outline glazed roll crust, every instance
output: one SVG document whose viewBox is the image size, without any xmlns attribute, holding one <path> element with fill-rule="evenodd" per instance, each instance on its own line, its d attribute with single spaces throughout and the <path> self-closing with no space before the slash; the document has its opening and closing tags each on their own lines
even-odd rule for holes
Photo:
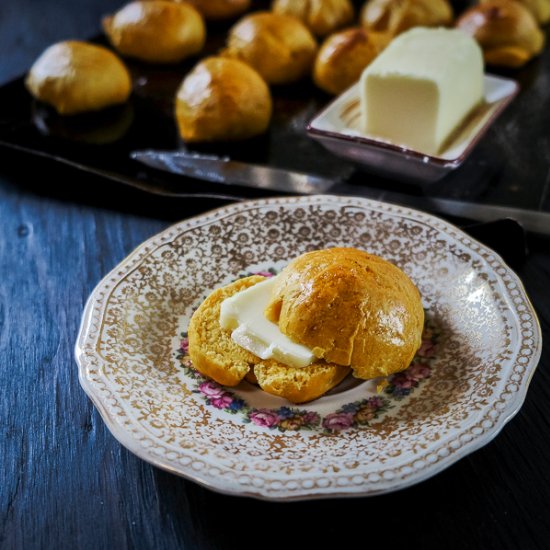
<svg viewBox="0 0 550 550">
<path fill-rule="evenodd" d="M 272 8 L 275 13 L 294 16 L 301 20 L 316 36 L 323 37 L 351 23 L 354 17 L 354 9 L 350 0 L 274 0 Z"/>
<path fill-rule="evenodd" d="M 542 51 L 545 42 L 545 38 L 533 15 L 524 5 L 512 0 L 489 0 L 466 11 L 457 22 L 457 27 L 474 37 L 482 48 L 485 60 L 488 64 L 511 67 L 520 67 Z"/>
<path fill-rule="evenodd" d="M 176 3 L 164 0 L 132 1 L 114 14 L 103 19 L 103 28 L 111 44 L 123 55 L 133 57 L 150 63 L 175 63 L 199 52 L 204 46 L 206 35 L 204 20 L 197 10 L 187 3 Z"/>
<path fill-rule="evenodd" d="M 185 141 L 196 142 L 228 141 L 246 139 L 265 132 L 269 124 L 272 111 L 272 101 L 268 86 L 256 71 L 241 61 L 219 57 L 210 57 L 199 63 L 183 81 L 176 95 L 175 113 L 180 135 Z"/>
<path fill-rule="evenodd" d="M 358 81 L 363 71 L 375 58 L 385 46 L 387 42 L 382 34 L 373 33 L 363 28 L 353 28 L 335 33 L 328 37 L 322 45 L 315 60 L 313 75 L 316 85 L 327 92 L 336 95 L 342 92 L 354 83 Z"/>
<path fill-rule="evenodd" d="M 366 379 L 392 374 L 408 367 L 420 345 L 424 319 L 424 313 L 419 292 L 413 283 L 403 271 L 384 259 L 353 248 L 334 248 L 304 254 L 290 263 L 279 276 L 273 292 L 272 299 L 266 310 L 266 317 L 279 325 L 279 329 L 292 340 L 310 348 L 317 357 L 333 363 L 351 367 L 355 377 Z"/>
<path fill-rule="evenodd" d="M 287 84 L 298 80 L 310 74 L 317 49 L 317 44 L 314 37 L 304 24 L 294 17 L 266 12 L 257 12 L 243 18 L 230 30 L 224 55 L 228 57 L 239 59 L 253 67 L 264 79 L 269 84 Z"/>
<path fill-rule="evenodd" d="M 65 41 L 53 45 L 46 49 L 33 65 L 26 79 L 26 87 L 34 97 L 53 106 L 61 115 L 71 115 L 100 110 L 113 105 L 124 103 L 130 95 L 132 86 L 130 75 L 124 63 L 113 53 L 104 47 L 79 41 Z"/>
<path fill-rule="evenodd" d="M 366 28 L 373 31 L 388 33 L 394 36 L 416 26 L 433 27 L 451 25 L 453 18 L 452 8 L 448 0 L 368 0 L 361 11 L 361 24 Z"/>
</svg>

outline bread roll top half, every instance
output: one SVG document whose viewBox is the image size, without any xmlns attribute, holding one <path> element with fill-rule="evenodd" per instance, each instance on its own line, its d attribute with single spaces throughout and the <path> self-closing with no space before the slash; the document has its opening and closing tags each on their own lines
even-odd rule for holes
<svg viewBox="0 0 550 550">
<path fill-rule="evenodd" d="M 309 347 L 317 357 L 329 362 L 352 367 L 355 377 L 367 379 L 392 374 L 408 367 L 421 343 L 424 315 L 420 294 L 415 285 L 402 270 L 382 258 L 354 248 L 332 248 L 307 253 L 293 260 L 281 273 L 274 288 L 272 298 L 265 312 L 268 319 L 278 324 L 281 331 L 294 341 Z"/>
</svg>

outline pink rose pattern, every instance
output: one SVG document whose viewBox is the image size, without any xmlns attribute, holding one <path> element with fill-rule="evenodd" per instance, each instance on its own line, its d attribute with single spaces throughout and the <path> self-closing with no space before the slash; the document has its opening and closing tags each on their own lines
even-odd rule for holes
<svg viewBox="0 0 550 550">
<path fill-rule="evenodd" d="M 244 421 L 252 423 L 258 426 L 272 429 L 276 428 L 280 431 L 295 431 L 303 429 L 309 430 L 317 428 L 320 422 L 320 416 L 314 412 L 288 407 L 281 407 L 275 410 L 269 409 L 250 409 L 247 414 Z"/>
<path fill-rule="evenodd" d="M 225 393 L 222 387 L 212 381 L 206 380 L 199 385 L 199 391 L 204 394 L 208 398 L 220 398 Z"/>
<path fill-rule="evenodd" d="M 389 377 L 388 384 L 384 389 L 385 393 L 399 400 L 411 394 L 412 391 L 419 386 L 421 382 L 431 376 L 432 368 L 432 364 L 436 354 L 439 335 L 428 319 L 423 332 L 421 345 L 411 365 L 405 370 Z"/>
<path fill-rule="evenodd" d="M 326 430 L 331 431 L 339 431 L 344 430 L 350 428 L 353 424 L 353 414 L 346 412 L 336 412 L 328 415 L 323 419 L 323 426 Z"/>
<path fill-rule="evenodd" d="M 274 411 L 269 409 L 254 409 L 249 413 L 248 418 L 249 421 L 259 426 L 270 428 L 277 425 L 281 417 Z"/>
<path fill-rule="evenodd" d="M 346 404 L 335 412 L 325 416 L 322 422 L 322 425 L 326 432 L 334 433 L 346 430 L 351 428 L 364 427 L 368 425 L 370 421 L 392 407 L 388 399 L 378 396 L 374 396 L 369 398 Z"/>
<path fill-rule="evenodd" d="M 231 414 L 239 413 L 245 422 L 268 430 L 291 431 L 322 429 L 326 434 L 333 434 L 354 428 L 368 427 L 370 421 L 378 417 L 392 407 L 389 398 L 400 400 L 406 397 L 426 379 L 431 376 L 433 361 L 437 351 L 438 333 L 428 320 L 423 333 L 422 343 L 413 362 L 406 370 L 388 377 L 388 385 L 384 389 L 385 396 L 377 395 L 348 404 L 322 418 L 317 412 L 284 406 L 277 409 L 253 408 L 233 393 L 222 386 L 204 376 L 194 369 L 188 354 L 188 339 L 186 333 L 182 333 L 180 344 L 176 354 L 187 376 L 196 382 L 194 392 L 202 396 L 208 405 Z M 273 277 L 275 270 L 266 272 L 254 273 Z"/>
</svg>

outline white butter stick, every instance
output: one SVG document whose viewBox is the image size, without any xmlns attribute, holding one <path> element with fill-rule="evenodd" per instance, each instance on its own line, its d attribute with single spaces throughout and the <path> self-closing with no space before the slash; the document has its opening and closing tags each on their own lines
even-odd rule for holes
<svg viewBox="0 0 550 550">
<path fill-rule="evenodd" d="M 426 154 L 437 154 L 452 133 L 475 107 L 479 105 L 483 97 L 483 59 L 481 49 L 473 38 L 456 29 L 443 29 L 415 28 L 396 37 L 389 45 L 363 72 L 360 83 L 361 105 L 364 131 L 368 134 Z"/>
</svg>

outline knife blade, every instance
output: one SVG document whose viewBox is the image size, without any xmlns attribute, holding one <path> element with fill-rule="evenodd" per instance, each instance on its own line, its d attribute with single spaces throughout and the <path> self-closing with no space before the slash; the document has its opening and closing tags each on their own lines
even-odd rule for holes
<svg viewBox="0 0 550 550">
<path fill-rule="evenodd" d="M 335 180 L 316 175 L 230 160 L 230 158 L 175 151 L 140 150 L 130 153 L 132 159 L 154 168 L 213 182 L 231 185 L 238 185 L 260 189 L 302 194 L 313 194 L 324 193 L 335 184 Z"/>
<path fill-rule="evenodd" d="M 521 224 L 525 230 L 544 235 L 550 235 L 550 213 L 536 210 L 530 210 L 500 205 L 479 203 L 434 197 L 410 196 L 398 193 L 388 192 L 381 194 L 379 200 L 403 205 L 417 209 L 480 222 L 491 222 L 501 219 L 511 218 L 515 220 Z"/>
<path fill-rule="evenodd" d="M 544 235 L 550 235 L 550 213 L 492 204 L 483 204 L 446 198 L 407 195 L 403 193 L 387 192 L 353 184 L 340 183 L 336 180 L 308 174 L 230 160 L 229 158 L 174 151 L 143 150 L 131 152 L 131 158 L 146 165 L 157 169 L 228 185 L 235 184 L 264 190 L 303 194 L 319 194 L 326 193 L 361 196 L 439 214 L 481 222 L 489 222 L 505 218 L 511 218 L 519 222 L 525 230 Z M 339 179 L 347 178 L 354 169 L 350 167 L 350 172 L 341 174 Z M 244 198 L 235 196 L 236 201 Z"/>
</svg>

